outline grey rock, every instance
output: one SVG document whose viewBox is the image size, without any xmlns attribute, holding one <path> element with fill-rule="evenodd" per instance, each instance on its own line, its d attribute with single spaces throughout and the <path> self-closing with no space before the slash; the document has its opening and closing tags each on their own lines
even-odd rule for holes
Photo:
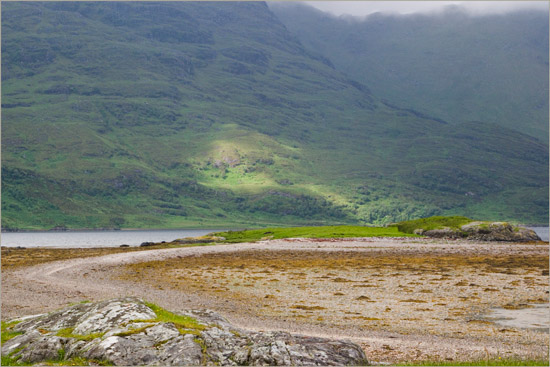
<svg viewBox="0 0 550 367">
<path fill-rule="evenodd" d="M 413 233 L 417 235 L 422 235 L 424 233 L 424 229 L 420 228 L 418 228 L 414 230 Z"/>
<path fill-rule="evenodd" d="M 447 238 L 452 239 L 465 238 L 470 240 L 487 241 L 504 241 L 517 242 L 540 241 L 540 238 L 533 230 L 518 226 L 513 226 L 505 222 L 487 222 L 475 221 L 461 226 L 460 229 L 452 229 L 447 227 L 425 231 L 421 228 L 413 230 L 415 234 L 420 234 L 434 238 Z"/>
<path fill-rule="evenodd" d="M 58 359 L 60 356 L 60 352 L 64 350 L 64 345 L 68 340 L 55 336 L 43 336 L 43 337 L 32 340 L 34 341 L 29 345 L 31 346 L 24 349 L 20 354 L 21 360 L 32 363 L 42 362 L 41 361 Z"/>
<path fill-rule="evenodd" d="M 35 363 L 63 358 L 81 357 L 91 360 L 106 360 L 116 365 L 317 365 L 366 365 L 367 360 L 361 348 L 355 343 L 295 335 L 283 332 L 248 332 L 234 327 L 224 318 L 212 311 L 204 310 L 189 310 L 181 314 L 195 318 L 202 328 L 193 330 L 179 329 L 173 323 L 156 321 L 156 313 L 141 300 L 134 298 L 122 298 L 100 302 L 77 305 L 45 315 L 39 315 L 26 318 L 13 329 L 24 333 L 2 344 L 2 355 L 19 356 L 19 362 Z M 70 328 L 70 333 L 59 334 L 72 337 L 58 336 L 59 330 Z"/>
<path fill-rule="evenodd" d="M 465 235 L 464 235 L 459 231 L 446 227 L 443 228 L 424 231 L 423 230 L 423 235 L 434 238 L 450 238 L 454 239 L 466 237 Z"/>
<path fill-rule="evenodd" d="M 461 227 L 461 230 L 467 233 L 467 237 L 470 239 L 488 241 L 513 241 L 517 242 L 536 241 L 540 241 L 540 238 L 533 230 L 517 226 L 513 226 L 505 222 L 471 222 Z"/>
<path fill-rule="evenodd" d="M 152 242 L 142 242 L 140 245 L 140 247 L 147 247 L 151 246 L 158 245 L 158 243 Z"/>
<path fill-rule="evenodd" d="M 184 335 L 186 336 L 176 338 L 172 340 L 164 346 L 163 350 L 159 355 L 163 365 L 201 365 L 204 358 L 202 348 L 199 343 L 195 341 L 195 337 L 190 334 Z"/>
</svg>

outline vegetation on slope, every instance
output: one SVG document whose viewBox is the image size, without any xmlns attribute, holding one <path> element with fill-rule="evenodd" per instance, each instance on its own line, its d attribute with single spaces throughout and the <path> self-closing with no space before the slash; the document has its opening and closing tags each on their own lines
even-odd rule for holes
<svg viewBox="0 0 550 367">
<path fill-rule="evenodd" d="M 453 125 L 381 102 L 368 87 L 335 70 L 330 61 L 302 45 L 262 3 L 175 2 L 165 3 L 122 2 L 78 3 L 63 2 L 39 3 L 11 2 L 2 5 L 2 228 L 45 229 L 61 226 L 73 228 L 263 227 L 273 225 L 380 224 L 439 214 L 456 214 L 537 223 L 548 220 L 548 146 L 535 139 L 496 125 L 477 123 Z"/>
<path fill-rule="evenodd" d="M 316 50 L 329 59 L 337 69 L 368 85 L 374 94 L 396 105 L 438 117 L 451 123 L 470 121 L 485 121 L 526 133 L 548 144 L 548 47 L 549 21 L 547 11 L 517 11 L 505 14 L 470 15 L 459 6 L 450 6 L 442 13 L 401 15 L 376 13 L 364 18 L 335 17 L 303 4 L 274 2 L 270 7 L 284 24 L 308 47 Z"/>
</svg>

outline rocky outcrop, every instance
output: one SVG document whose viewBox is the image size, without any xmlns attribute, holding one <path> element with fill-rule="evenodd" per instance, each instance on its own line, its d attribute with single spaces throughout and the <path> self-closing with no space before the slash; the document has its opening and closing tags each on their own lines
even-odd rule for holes
<svg viewBox="0 0 550 367">
<path fill-rule="evenodd" d="M 10 327 L 12 333 L 22 332 L 2 345 L 2 355 L 21 362 L 36 363 L 51 360 L 69 360 L 77 358 L 92 363 L 109 362 L 115 365 L 304 365 L 366 365 L 367 361 L 364 353 L 360 347 L 352 342 L 294 335 L 284 332 L 249 332 L 235 328 L 219 315 L 210 311 L 189 311 L 182 314 L 188 321 L 187 325 L 182 325 L 176 316 L 174 322 L 163 321 L 167 315 L 175 315 L 155 307 L 136 298 L 123 298 L 94 303 L 79 304 L 50 314 L 29 317 Z"/>
<path fill-rule="evenodd" d="M 541 241 L 540 237 L 532 230 L 527 228 L 517 226 L 513 226 L 505 222 L 484 222 L 476 221 L 461 226 L 459 230 L 447 227 L 425 231 L 421 229 L 416 229 L 413 233 L 435 238 L 464 238 L 473 240 L 490 241 L 505 241 L 518 242 Z"/>
</svg>

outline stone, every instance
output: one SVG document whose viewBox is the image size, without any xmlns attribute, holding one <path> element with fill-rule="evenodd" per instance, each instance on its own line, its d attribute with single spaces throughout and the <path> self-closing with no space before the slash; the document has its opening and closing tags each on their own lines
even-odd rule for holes
<svg viewBox="0 0 550 367">
<path fill-rule="evenodd" d="M 540 238 L 533 230 L 518 226 L 513 226 L 506 222 L 472 222 L 465 225 L 461 226 L 461 230 L 467 233 L 467 238 L 476 240 L 491 241 L 513 241 L 517 242 L 536 241 L 540 241 Z"/>
<path fill-rule="evenodd" d="M 414 230 L 413 233 L 417 235 L 423 235 L 424 231 L 424 229 L 420 228 L 418 228 Z"/>
<path fill-rule="evenodd" d="M 453 239 L 464 238 L 469 240 L 488 241 L 502 241 L 517 242 L 540 241 L 540 238 L 533 230 L 519 226 L 513 226 L 506 222 L 487 222 L 475 221 L 461 226 L 460 229 L 452 229 L 447 227 L 425 231 L 421 228 L 413 230 L 415 234 L 420 234 L 434 238 L 444 238 Z"/>
<path fill-rule="evenodd" d="M 443 227 L 445 228 L 428 230 L 423 232 L 423 235 L 434 238 L 448 238 L 455 239 L 464 237 L 466 237 L 462 235 L 460 231 L 454 230 L 448 227 Z"/>
<path fill-rule="evenodd" d="M 21 359 L 26 362 L 34 363 L 41 362 L 47 360 L 52 360 L 60 358 L 60 351 L 64 351 L 64 344 L 68 341 L 64 338 L 62 338 L 55 336 L 43 336 L 33 340 L 31 348 L 26 348 L 20 353 Z"/>
<path fill-rule="evenodd" d="M 194 318 L 201 327 L 193 329 L 178 328 L 174 323 L 158 321 L 157 315 L 146 303 L 136 298 L 120 298 L 101 302 L 80 304 L 47 314 L 28 317 L 13 327 L 13 331 L 19 331 L 23 333 L 5 342 L 2 346 L 2 355 L 19 356 L 19 362 L 38 363 L 46 361 L 79 357 L 94 361 L 107 361 L 115 365 L 274 365 L 367 365 L 367 359 L 361 348 L 353 342 L 295 335 L 280 331 L 266 332 L 250 332 L 233 327 L 228 321 L 215 312 L 207 310 L 188 310 L 181 314 Z M 69 329 L 70 333 L 57 334 L 63 329 Z"/>
</svg>

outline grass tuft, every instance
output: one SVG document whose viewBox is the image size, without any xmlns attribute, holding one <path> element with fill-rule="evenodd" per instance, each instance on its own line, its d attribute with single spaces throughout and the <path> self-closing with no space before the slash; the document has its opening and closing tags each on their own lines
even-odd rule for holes
<svg viewBox="0 0 550 367">
<path fill-rule="evenodd" d="M 1 344 L 2 344 L 11 339 L 19 335 L 23 334 L 22 332 L 14 331 L 10 330 L 15 326 L 22 321 L 16 321 L 6 322 L 2 321 L 1 324 Z"/>
<path fill-rule="evenodd" d="M 206 329 L 206 326 L 201 324 L 195 319 L 189 316 L 179 315 L 166 310 L 155 304 L 149 302 L 145 302 L 145 304 L 154 311 L 157 317 L 151 320 L 141 320 L 139 321 L 156 322 L 162 322 L 173 323 L 180 332 L 185 333 L 190 333 L 190 330 L 194 330 L 199 331 Z"/>
<path fill-rule="evenodd" d="M 19 362 L 19 357 L 14 357 L 10 355 L 2 355 L 1 358 L 1 366 L 27 366 L 31 365 L 31 363 Z"/>
</svg>

